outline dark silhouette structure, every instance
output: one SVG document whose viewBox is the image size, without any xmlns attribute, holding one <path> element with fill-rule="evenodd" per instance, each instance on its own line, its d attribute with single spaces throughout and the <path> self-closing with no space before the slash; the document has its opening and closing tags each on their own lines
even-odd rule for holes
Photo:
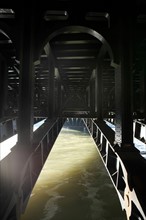
<svg viewBox="0 0 146 220">
<path fill-rule="evenodd" d="M 108 0 L 98 1 L 88 1 L 83 2 L 66 0 L 50 1 L 40 1 L 32 2 L 20 1 L 16 4 L 12 1 L 5 0 L 0 2 L 0 130 L 0 143 L 18 132 L 18 140 L 11 153 L 1 160 L 1 220 L 19 219 L 22 212 L 24 211 L 32 189 L 55 140 L 66 118 L 78 118 L 82 119 L 90 131 L 99 149 L 108 169 L 128 219 L 146 219 L 146 182 L 145 178 L 146 164 L 145 155 L 146 149 L 146 30 L 146 0 L 133 0 L 129 5 L 123 1 L 112 1 Z M 33 123 L 45 118 L 45 123 L 33 134 Z M 143 146 L 142 150 L 135 147 L 134 138 L 142 139 Z M 115 132 L 108 126 L 105 120 L 113 123 L 115 127 Z M 145 128 L 145 134 L 141 133 Z"/>
</svg>

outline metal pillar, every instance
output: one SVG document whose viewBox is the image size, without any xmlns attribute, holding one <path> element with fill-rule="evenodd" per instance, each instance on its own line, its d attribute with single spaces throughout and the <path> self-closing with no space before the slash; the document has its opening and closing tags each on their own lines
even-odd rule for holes
<svg viewBox="0 0 146 220">
<path fill-rule="evenodd" d="M 116 68 L 115 77 L 115 88 L 116 110 L 116 130 L 115 139 L 116 143 L 122 144 L 122 146 L 125 145 L 133 145 L 133 113 L 132 82 L 132 32 L 133 34 L 132 26 L 133 28 L 132 21 L 132 17 L 123 15 L 122 17 L 122 14 L 119 20 L 119 29 L 120 27 L 119 34 L 119 45 L 120 63 L 118 67 Z"/>
<path fill-rule="evenodd" d="M 54 103 L 54 86 L 55 88 L 54 83 L 54 73 L 55 69 L 52 60 L 51 62 L 51 57 L 50 59 L 49 66 L 50 70 L 49 75 L 49 87 L 48 91 L 49 89 L 48 100 L 48 116 L 49 118 L 53 118 L 54 114 L 54 106 L 55 108 Z"/>
<path fill-rule="evenodd" d="M 140 114 L 141 112 L 144 118 L 146 123 L 146 100 L 145 102 L 146 98 L 146 64 L 144 59 L 142 59 L 141 62 L 142 69 L 140 75 L 141 73 L 140 78 Z"/>
<path fill-rule="evenodd" d="M 90 86 L 90 112 L 91 114 L 95 114 L 95 79 L 93 79 L 95 78 L 91 79 Z"/>
<path fill-rule="evenodd" d="M 19 105 L 19 112 L 18 141 L 18 145 L 23 145 L 21 146 L 29 147 L 32 145 L 33 133 L 33 104 L 34 82 L 34 74 L 33 53 L 33 31 L 34 27 L 33 22 L 33 12 L 31 6 L 27 8 L 27 12 L 25 9 L 25 6 L 22 10 L 22 20 L 20 24 L 21 30 L 20 28 L 21 34 L 20 55 L 20 84 Z"/>
<path fill-rule="evenodd" d="M 61 106 L 62 108 L 61 104 L 62 106 L 62 100 L 61 102 L 62 98 L 62 94 L 61 85 L 60 79 L 58 79 L 58 97 L 57 101 L 58 105 L 57 113 L 60 114 L 61 110 Z"/>
<path fill-rule="evenodd" d="M 55 95 L 54 93 L 55 98 L 54 96 L 55 99 L 54 104 L 55 104 L 54 108 L 54 112 L 57 116 L 60 112 L 61 108 L 61 81 L 59 73 L 57 68 L 55 68 L 54 71 L 54 79 L 55 77 L 54 82 L 55 86 L 54 84 L 54 89 Z"/>
<path fill-rule="evenodd" d="M 146 100 L 145 102 L 146 98 L 146 61 L 144 64 L 144 114 L 145 124 L 146 122 Z"/>
<path fill-rule="evenodd" d="M 96 73 L 96 77 L 97 91 L 96 90 L 97 96 L 97 117 L 98 119 L 102 119 L 103 115 L 102 117 L 102 99 L 103 95 L 102 86 L 102 73 L 101 62 L 99 62 L 97 66 Z"/>
</svg>

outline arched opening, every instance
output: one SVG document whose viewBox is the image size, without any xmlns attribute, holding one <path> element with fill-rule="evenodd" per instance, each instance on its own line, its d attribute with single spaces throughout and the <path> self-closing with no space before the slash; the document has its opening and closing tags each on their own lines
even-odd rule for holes
<svg viewBox="0 0 146 220">
<path fill-rule="evenodd" d="M 103 86 L 101 93 L 106 97 L 109 92 L 113 90 L 114 76 L 112 65 L 114 60 L 112 50 L 109 44 L 103 36 L 96 31 L 90 28 L 82 26 L 66 26 L 57 30 L 50 34 L 44 43 L 44 47 L 42 50 L 40 58 L 50 66 L 53 62 L 54 67 L 54 71 L 58 72 L 54 74 L 54 91 L 56 92 L 55 96 L 57 96 L 55 100 L 59 100 L 60 96 L 58 98 L 58 84 L 60 84 L 61 104 L 61 114 L 65 112 L 77 112 L 81 113 L 84 112 L 88 113 L 91 112 L 91 107 L 93 114 L 97 112 L 97 85 L 98 65 L 102 64 L 105 69 L 99 70 L 103 73 L 101 78 Z M 111 77 L 111 88 L 107 87 L 107 82 L 109 77 Z M 93 103 L 90 103 L 93 95 Z M 44 90 L 49 91 L 47 88 Z M 56 104 L 53 105 L 57 108 Z M 107 111 L 105 109 L 103 112 Z M 93 105 L 91 104 L 96 103 Z"/>
</svg>

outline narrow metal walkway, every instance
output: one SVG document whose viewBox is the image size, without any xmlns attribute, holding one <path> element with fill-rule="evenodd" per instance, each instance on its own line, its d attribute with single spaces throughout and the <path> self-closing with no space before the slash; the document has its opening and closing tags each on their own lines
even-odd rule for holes
<svg viewBox="0 0 146 220">
<path fill-rule="evenodd" d="M 59 135 L 53 147 L 33 190 L 24 215 L 22 215 L 21 220 L 76 220 L 110 220 L 108 219 L 117 220 L 126 220 L 125 213 L 122 209 L 115 189 L 109 176 L 92 138 L 87 131 L 84 125 L 78 123 L 74 126 L 74 122 L 66 122 Z"/>
</svg>

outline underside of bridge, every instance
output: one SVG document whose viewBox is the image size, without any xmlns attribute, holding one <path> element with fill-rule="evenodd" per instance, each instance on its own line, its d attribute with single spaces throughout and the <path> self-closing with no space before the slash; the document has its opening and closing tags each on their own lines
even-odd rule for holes
<svg viewBox="0 0 146 220">
<path fill-rule="evenodd" d="M 0 143 L 18 131 L 18 140 L 15 151 L 17 156 L 23 155 L 21 167 L 24 167 L 25 161 L 31 154 L 35 144 L 39 142 L 37 138 L 33 133 L 33 125 L 35 121 L 44 118 L 48 119 L 46 127 L 43 128 L 43 135 L 47 135 L 45 141 L 50 137 L 48 131 L 57 122 L 54 120 L 59 120 L 54 134 L 53 143 L 66 118 L 90 118 L 101 122 L 105 119 L 112 119 L 115 125 L 115 131 L 114 142 L 110 144 L 117 146 L 125 152 L 132 152 L 126 161 L 131 160 L 135 163 L 142 161 L 141 171 L 143 176 L 146 168 L 145 161 L 137 155 L 135 160 L 130 156 L 136 154 L 133 141 L 133 120 L 137 120 L 145 126 L 146 122 L 146 8 L 146 4 L 145 0 L 138 0 L 132 1 L 129 5 L 122 0 L 113 2 L 109 0 L 99 1 L 88 1 L 83 2 L 66 0 L 43 1 L 29 2 L 25 1 L 15 4 L 11 1 L 6 0 L 0 2 L 0 118 L 1 128 Z M 18 200 L 15 207 L 18 212 L 14 214 L 14 206 L 8 210 L 5 207 L 9 204 L 4 204 L 4 212 L 2 212 L 2 219 L 18 219 L 22 211 L 18 204 Z M 146 216 L 146 207 L 143 206 L 143 200 L 146 204 L 146 190 L 144 190 L 142 185 L 140 189 L 144 196 L 141 203 L 140 214 L 136 219 L 144 219 Z M 10 121 L 15 118 L 18 125 L 13 129 Z M 146 144 L 146 132 L 142 139 Z M 131 176 L 131 165 L 127 165 Z M 3 133 L 5 125 L 7 132 Z M 6 179 L 5 177 L 3 183 L 5 185 Z M 139 132 L 136 137 L 140 138 Z M 33 184 L 28 191 L 31 191 Z M 15 189 L 18 183 L 15 183 Z M 19 191 L 21 187 L 19 184 Z"/>
</svg>

